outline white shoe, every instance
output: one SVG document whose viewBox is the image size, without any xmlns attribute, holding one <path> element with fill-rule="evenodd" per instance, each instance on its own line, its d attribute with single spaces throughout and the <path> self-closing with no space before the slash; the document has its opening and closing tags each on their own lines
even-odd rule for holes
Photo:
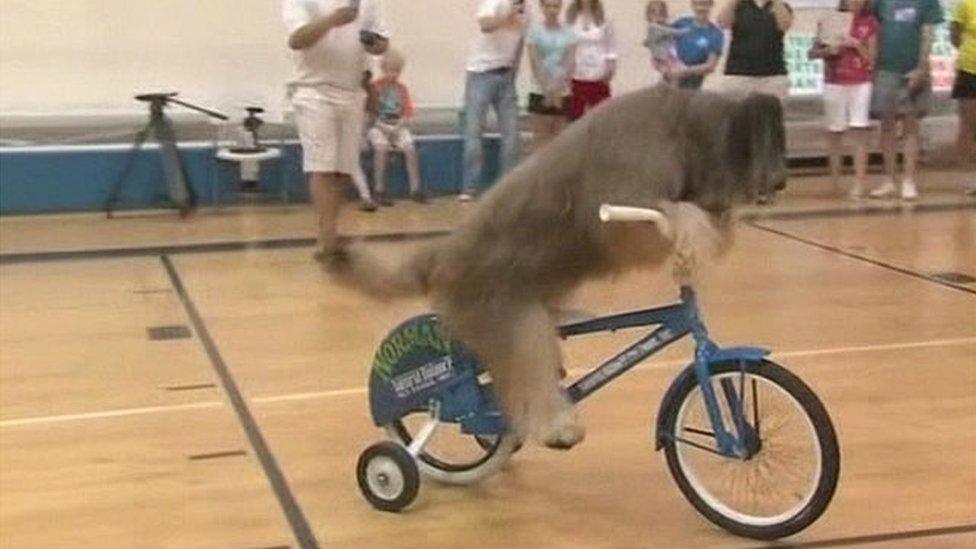
<svg viewBox="0 0 976 549">
<path fill-rule="evenodd" d="M 893 181 L 889 179 L 879 187 L 871 191 L 868 196 L 871 198 L 887 198 L 896 195 L 897 189 Z"/>
<path fill-rule="evenodd" d="M 916 185 L 913 181 L 909 179 L 905 179 L 902 183 L 901 192 L 900 194 L 902 199 L 912 201 L 917 199 L 919 195 L 917 189 Z"/>
<path fill-rule="evenodd" d="M 865 194 L 862 187 L 859 185 L 855 185 L 848 191 L 848 198 L 852 200 L 860 200 L 864 198 Z"/>
<path fill-rule="evenodd" d="M 473 200 L 473 196 L 469 194 L 465 193 L 462 193 L 458 195 L 458 200 L 461 202 L 469 202 Z"/>
</svg>

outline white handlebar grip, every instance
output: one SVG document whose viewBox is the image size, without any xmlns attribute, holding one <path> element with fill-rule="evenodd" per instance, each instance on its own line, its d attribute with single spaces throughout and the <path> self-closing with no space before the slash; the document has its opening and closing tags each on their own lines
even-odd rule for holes
<svg viewBox="0 0 976 549">
<path fill-rule="evenodd" d="M 599 210 L 599 216 L 602 222 L 651 222 L 656 224 L 661 234 L 667 238 L 671 239 L 671 230 L 670 223 L 666 216 L 659 210 L 607 204 L 602 204 Z"/>
</svg>

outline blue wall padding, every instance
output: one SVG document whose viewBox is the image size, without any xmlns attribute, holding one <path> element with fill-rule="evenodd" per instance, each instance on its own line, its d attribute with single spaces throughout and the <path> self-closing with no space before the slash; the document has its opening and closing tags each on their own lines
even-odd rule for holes
<svg viewBox="0 0 976 549">
<path fill-rule="evenodd" d="M 110 189 L 121 172 L 129 151 L 123 147 L 76 146 L 59 148 L 0 148 L 0 214 L 103 210 Z M 214 186 L 218 189 L 218 202 L 231 205 L 240 199 L 236 191 L 239 179 L 237 165 L 215 162 L 213 147 L 179 147 L 200 206 L 214 203 Z M 421 176 L 429 195 L 453 194 L 460 191 L 462 144 L 459 136 L 417 138 L 421 167 Z M 160 152 L 157 147 L 147 146 L 138 152 L 134 166 L 125 181 L 117 209 L 129 209 L 164 207 L 169 205 Z M 301 154 L 298 144 L 284 145 L 283 165 L 279 166 L 276 160 L 262 163 L 261 189 L 272 195 L 281 195 L 285 184 L 290 201 L 307 201 L 307 190 L 301 170 Z M 389 168 L 387 188 L 392 196 L 404 196 L 408 190 L 403 157 L 395 152 Z M 487 187 L 496 177 L 498 144 L 497 138 L 486 138 L 485 143 L 485 166 L 483 184 Z M 363 164 L 368 179 L 372 180 L 371 153 L 364 153 Z"/>
</svg>

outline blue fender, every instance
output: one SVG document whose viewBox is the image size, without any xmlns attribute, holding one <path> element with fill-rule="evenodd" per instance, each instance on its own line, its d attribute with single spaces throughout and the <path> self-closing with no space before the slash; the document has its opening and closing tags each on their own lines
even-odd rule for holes
<svg viewBox="0 0 976 549">
<path fill-rule="evenodd" d="M 663 422 L 670 408 L 677 405 L 676 399 L 678 390 L 686 382 L 686 378 L 695 376 L 695 364 L 691 363 L 682 370 L 672 383 L 662 398 L 656 419 L 655 438 L 655 450 L 662 449 Z M 718 349 L 709 354 L 706 360 L 709 365 L 732 361 L 759 362 L 772 352 L 766 348 L 743 346 L 726 348 Z"/>
</svg>

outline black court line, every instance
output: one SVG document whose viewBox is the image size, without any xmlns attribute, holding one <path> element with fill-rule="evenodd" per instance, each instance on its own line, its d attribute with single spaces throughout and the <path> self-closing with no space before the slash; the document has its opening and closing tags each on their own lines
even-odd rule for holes
<svg viewBox="0 0 976 549">
<path fill-rule="evenodd" d="M 168 386 L 164 387 L 165 390 L 174 392 L 181 391 L 188 391 L 204 389 L 213 388 L 217 386 L 212 383 L 199 383 L 201 384 L 184 385 Z"/>
<path fill-rule="evenodd" d="M 880 267 L 891 271 L 940 285 L 949 288 L 974 295 L 976 295 L 976 290 L 962 286 L 928 275 L 848 251 L 826 244 L 811 240 L 752 221 L 747 224 L 757 229 L 781 236 L 807 245 Z"/>
<path fill-rule="evenodd" d="M 223 359 L 202 318 L 187 291 L 169 256 L 163 255 L 160 259 L 186 311 L 235 412 L 253 450 L 259 460 L 300 547 L 304 549 L 316 549 L 320 547 L 306 517 L 297 502 L 282 471 L 259 428 L 229 368 Z"/>
<path fill-rule="evenodd" d="M 939 213 L 951 211 L 976 210 L 976 201 L 938 204 L 868 204 L 858 207 L 792 211 L 768 212 L 761 211 L 745 214 L 740 218 L 745 221 L 784 220 L 795 220 L 848 217 L 888 216 L 925 213 Z"/>
<path fill-rule="evenodd" d="M 774 547 L 800 548 L 805 549 L 809 548 L 836 547 L 880 543 L 902 540 L 976 532 L 976 524 L 958 526 L 899 532 L 828 539 L 796 543 L 781 543 L 773 544 Z"/>
<path fill-rule="evenodd" d="M 196 461 L 239 456 L 245 456 L 248 454 L 243 450 L 230 450 L 232 451 L 211 452 L 213 453 L 197 454 L 188 456 L 188 460 Z"/>
<path fill-rule="evenodd" d="M 286 238 L 249 241 L 230 241 L 164 246 L 92 249 L 83 250 L 0 254 L 0 265 L 6 265 L 55 261 L 129 258 L 140 257 L 153 257 L 195 253 L 206 253 L 236 251 L 289 249 L 315 246 L 314 238 Z M 431 230 L 427 231 L 385 233 L 350 236 L 354 240 L 373 242 L 393 242 L 437 237 L 449 234 L 448 230 Z"/>
</svg>

